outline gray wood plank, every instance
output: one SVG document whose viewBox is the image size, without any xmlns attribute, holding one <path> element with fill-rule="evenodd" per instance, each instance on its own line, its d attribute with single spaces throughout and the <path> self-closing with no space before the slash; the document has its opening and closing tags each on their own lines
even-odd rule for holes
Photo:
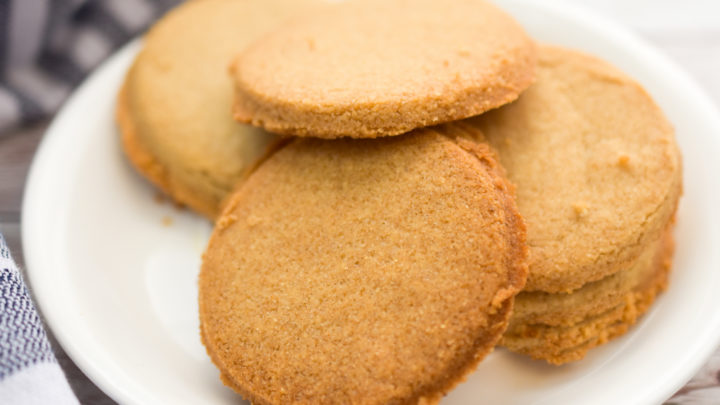
<svg viewBox="0 0 720 405">
<path fill-rule="evenodd" d="M 5 239 L 15 262 L 20 268 L 24 268 L 24 260 L 21 247 L 20 230 L 20 224 L 16 221 L 9 222 L 0 220 L 0 231 Z"/>
<path fill-rule="evenodd" d="M 0 138 L 0 221 L 19 221 L 19 215 L 23 190 L 28 170 L 34 153 L 48 123 L 43 122 L 29 127 L 19 129 Z"/>
<path fill-rule="evenodd" d="M 717 350 L 701 370 L 695 375 L 691 381 L 687 384 L 667 402 L 667 405 L 704 404 L 716 404 L 720 403 L 720 350 Z"/>
<path fill-rule="evenodd" d="M 20 214 L 23 190 L 31 161 L 48 123 L 44 122 L 32 126 L 18 129 L 0 138 L 0 231 L 3 235 L 12 253 L 14 260 L 25 274 L 21 238 Z M 51 331 L 47 330 L 48 336 L 59 363 L 63 370 L 70 385 L 81 404 L 107 405 L 116 403 L 90 381 L 74 363 L 57 342 Z"/>
</svg>

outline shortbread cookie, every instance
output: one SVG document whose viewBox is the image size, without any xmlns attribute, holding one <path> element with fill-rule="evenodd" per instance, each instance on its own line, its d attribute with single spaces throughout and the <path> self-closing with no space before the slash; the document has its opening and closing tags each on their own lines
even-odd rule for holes
<svg viewBox="0 0 720 405">
<path fill-rule="evenodd" d="M 527 224 L 530 253 L 530 270 L 526 291 L 568 292 L 629 267 L 652 242 L 659 239 L 673 217 L 681 191 L 681 159 L 674 137 L 674 130 L 661 111 L 641 86 L 607 63 L 578 52 L 547 46 L 540 48 L 537 81 L 515 103 L 461 123 L 482 131 L 484 137 L 497 151 L 510 180 L 517 188 L 517 205 Z"/>
<path fill-rule="evenodd" d="M 118 100 L 117 115 L 126 154 L 139 172 L 177 201 L 210 218 L 214 218 L 224 197 L 278 138 L 256 128 L 236 123 L 231 117 L 232 85 L 227 70 L 232 58 L 250 42 L 297 13 L 318 2 L 309 0 L 272 0 L 254 1 L 232 0 L 205 0 L 188 2 L 173 10 L 155 25 L 144 38 L 143 47 L 129 72 Z"/>
<path fill-rule="evenodd" d="M 658 252 L 665 252 L 661 245 L 665 243 L 662 239 L 650 244 L 628 269 L 619 271 L 600 280 L 588 283 L 571 293 L 549 293 L 541 291 L 525 291 L 516 296 L 511 325 L 530 324 L 542 324 L 552 326 L 568 326 L 573 325 L 595 315 L 599 315 L 623 303 L 627 295 L 645 281 L 657 273 Z"/>
<path fill-rule="evenodd" d="M 237 121 L 254 124 L 279 133 L 327 138 L 343 137 L 370 138 L 404 133 L 416 128 L 473 116 L 512 101 L 531 84 L 534 76 L 535 46 L 517 22 L 504 12 L 483 0 L 348 0 L 307 18 L 299 19 L 249 46 L 236 60 L 233 70 L 236 92 L 234 112 Z"/>
<path fill-rule="evenodd" d="M 650 307 L 657 295 L 667 287 L 673 249 L 672 232 L 668 231 L 655 248 L 654 258 L 643 272 L 647 274 L 631 291 L 625 294 L 621 302 L 597 314 L 589 312 L 589 316 L 572 324 L 556 322 L 552 325 L 544 323 L 525 323 L 512 319 L 509 327 L 502 339 L 501 344 L 513 351 L 525 354 L 537 359 L 541 359 L 553 364 L 560 364 L 581 359 L 586 355 L 587 351 L 625 333 Z"/>
<path fill-rule="evenodd" d="M 224 382 L 255 404 L 319 403 L 332 404 L 433 403 L 465 377 L 492 348 L 505 330 L 515 294 L 522 288 L 527 271 L 524 224 L 516 209 L 510 188 L 487 145 L 446 137 L 433 130 L 420 130 L 406 135 L 376 140 L 336 140 L 298 139 L 278 151 L 255 170 L 231 199 L 217 223 L 204 258 L 198 285 L 202 339 Z"/>
</svg>

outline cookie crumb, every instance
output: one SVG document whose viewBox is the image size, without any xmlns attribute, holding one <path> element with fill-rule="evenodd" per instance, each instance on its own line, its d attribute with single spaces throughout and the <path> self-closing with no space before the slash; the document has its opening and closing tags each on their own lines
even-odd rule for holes
<svg viewBox="0 0 720 405">
<path fill-rule="evenodd" d="M 250 214 L 246 218 L 246 223 L 247 223 L 249 227 L 253 227 L 261 223 L 263 221 L 262 220 L 259 216 Z"/>
<path fill-rule="evenodd" d="M 165 215 L 167 216 L 163 216 L 162 221 L 162 225 L 166 227 L 172 226 L 174 222 L 173 218 L 169 216 Z"/>
<path fill-rule="evenodd" d="M 237 221 L 237 216 L 233 215 L 228 215 L 221 217 L 216 224 L 217 229 L 221 231 L 223 230 L 232 224 Z"/>
<path fill-rule="evenodd" d="M 582 202 L 577 202 L 572 205 L 576 218 L 581 218 L 586 214 L 588 210 L 588 206 L 586 203 Z"/>
</svg>

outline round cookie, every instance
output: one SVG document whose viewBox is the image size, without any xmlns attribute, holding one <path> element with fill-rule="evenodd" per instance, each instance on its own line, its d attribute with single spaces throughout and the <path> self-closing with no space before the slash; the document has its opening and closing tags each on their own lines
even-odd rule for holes
<svg viewBox="0 0 720 405">
<path fill-rule="evenodd" d="M 518 208 L 527 223 L 530 252 L 530 270 L 526 291 L 569 292 L 627 268 L 655 241 L 660 238 L 674 214 L 681 191 L 681 157 L 674 138 L 674 130 L 661 111 L 641 86 L 607 63 L 574 51 L 544 45 L 539 50 L 537 81 L 515 103 L 460 123 L 481 132 L 498 154 L 511 182 L 515 184 Z"/>
<path fill-rule="evenodd" d="M 142 49 L 128 73 L 118 99 L 117 118 L 122 135 L 123 147 L 129 159 L 139 172 L 177 201 L 210 218 L 215 217 L 224 198 L 260 157 L 264 156 L 278 138 L 254 127 L 239 124 L 232 119 L 232 82 L 227 72 L 231 59 L 250 42 L 292 16 L 319 2 L 308 0 L 272 0 L 254 1 L 232 0 L 203 0 L 184 3 L 170 12 L 151 29 L 144 39 Z"/>
<path fill-rule="evenodd" d="M 589 315 L 585 318 L 571 324 L 522 323 L 512 319 L 507 331 L 503 336 L 501 344 L 513 351 L 520 353 L 558 365 L 582 359 L 590 349 L 606 343 L 610 340 L 624 334 L 649 309 L 657 295 L 667 288 L 673 250 L 673 240 L 670 228 L 655 246 L 653 258 L 643 271 L 646 275 L 631 290 L 623 295 L 623 299 L 617 304 L 600 313 Z"/>
<path fill-rule="evenodd" d="M 662 239 L 649 245 L 628 269 L 619 271 L 600 280 L 588 283 L 570 293 L 549 293 L 541 291 L 524 291 L 516 297 L 510 325 L 533 324 L 542 324 L 552 326 L 566 326 L 573 325 L 589 317 L 601 314 L 623 303 L 628 293 L 657 272 L 655 263 L 664 243 Z"/>
<path fill-rule="evenodd" d="M 299 19 L 249 46 L 234 63 L 235 97 L 234 114 L 238 121 L 259 126 L 278 133 L 327 138 L 343 137 L 368 138 L 401 134 L 417 128 L 473 116 L 512 101 L 531 84 L 534 75 L 535 46 L 517 22 L 504 12 L 483 0 L 350 0 L 303 19 Z"/>
<path fill-rule="evenodd" d="M 407 135 L 376 140 L 338 140 L 298 139 L 279 150 L 254 171 L 231 199 L 217 223 L 204 257 L 199 282 L 201 337 L 224 382 L 252 402 L 260 404 L 301 403 L 385 404 L 432 403 L 464 378 L 493 347 L 507 325 L 514 295 L 522 288 L 527 273 L 524 223 L 516 211 L 511 190 L 487 146 L 447 137 L 432 130 L 419 130 Z"/>
</svg>

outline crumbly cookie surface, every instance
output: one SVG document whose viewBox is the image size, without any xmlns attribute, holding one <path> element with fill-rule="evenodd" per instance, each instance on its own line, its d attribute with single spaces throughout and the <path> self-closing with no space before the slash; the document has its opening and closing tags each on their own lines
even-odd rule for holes
<svg viewBox="0 0 720 405">
<path fill-rule="evenodd" d="M 452 0 L 439 2 L 434 0 L 352 0 L 335 5 L 311 17 L 299 19 L 253 44 L 237 58 L 233 69 L 236 91 L 234 111 L 237 121 L 258 125 L 275 132 L 304 136 L 370 138 L 404 133 L 413 129 L 476 115 L 514 100 L 533 81 L 535 62 L 535 46 L 517 22 L 504 12 L 483 0 Z"/>
<path fill-rule="evenodd" d="M 670 222 L 681 193 L 681 161 L 673 129 L 661 111 L 641 86 L 607 63 L 574 51 L 544 45 L 539 50 L 537 81 L 516 102 L 463 122 L 473 128 L 479 129 L 497 152 L 510 180 L 517 186 L 517 204 L 528 226 L 528 242 L 530 249 L 530 273 L 526 287 L 527 291 L 569 292 L 626 268 L 646 249 L 650 241 L 657 240 Z"/>
<path fill-rule="evenodd" d="M 512 320 L 500 344 L 511 350 L 520 353 L 558 365 L 582 359 L 588 351 L 626 333 L 639 318 L 649 310 L 657 295 L 667 288 L 674 247 L 671 229 L 668 229 L 659 242 L 653 245 L 652 261 L 641 260 L 641 266 L 645 267 L 644 275 L 630 291 L 626 292 L 620 302 L 598 313 L 589 312 L 587 316 L 571 324 L 554 322 L 546 323 L 540 322 L 530 323 L 519 320 Z"/>
<path fill-rule="evenodd" d="M 447 137 L 433 130 L 422 130 L 406 135 L 378 140 L 297 140 L 276 152 L 255 171 L 231 199 L 216 226 L 204 258 L 199 281 L 200 316 L 203 342 L 226 383 L 254 403 L 432 403 L 459 382 L 494 346 L 507 325 L 513 297 L 522 287 L 527 273 L 523 223 L 515 208 L 512 192 L 487 145 Z"/>
<path fill-rule="evenodd" d="M 279 138 L 253 127 L 239 124 L 232 119 L 232 82 L 227 72 L 231 59 L 249 43 L 290 17 L 318 3 L 312 0 L 293 1 L 289 0 L 250 1 L 234 0 L 205 0 L 188 2 L 171 11 L 150 30 L 143 41 L 143 47 L 130 70 L 118 100 L 117 114 L 125 151 L 138 171 L 177 201 L 210 218 L 215 217 L 223 200 L 236 184 Z"/>
<path fill-rule="evenodd" d="M 593 316 L 601 314 L 623 303 L 629 293 L 657 273 L 658 252 L 664 251 L 662 239 L 649 244 L 639 257 L 626 269 L 621 270 L 602 279 L 586 284 L 570 293 L 550 293 L 539 291 L 524 291 L 516 297 L 510 325 L 535 324 L 540 324 L 552 326 L 570 326 L 578 323 Z"/>
</svg>

